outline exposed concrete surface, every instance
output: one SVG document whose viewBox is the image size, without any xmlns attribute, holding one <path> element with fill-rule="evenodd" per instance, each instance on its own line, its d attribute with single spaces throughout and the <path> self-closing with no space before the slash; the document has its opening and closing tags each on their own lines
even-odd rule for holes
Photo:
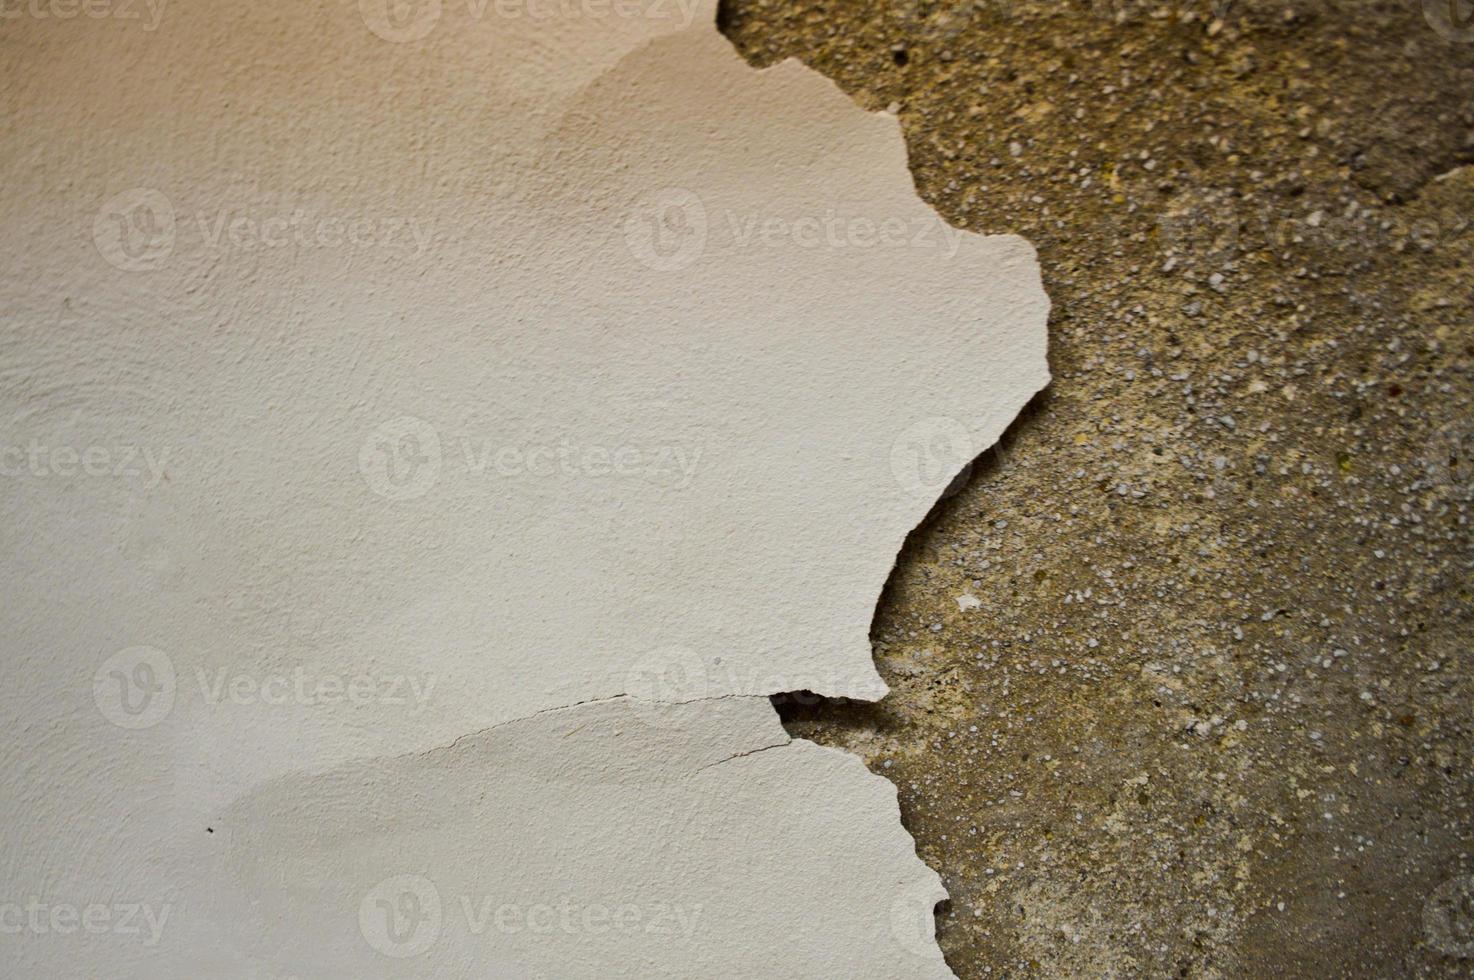
<svg viewBox="0 0 1474 980">
<path fill-rule="evenodd" d="M 875 657 L 894 693 L 879 705 L 788 705 L 790 733 L 852 750 L 899 785 L 905 821 L 953 896 L 939 916 L 939 941 L 958 976 L 1468 976 L 1474 967 L 1471 836 L 1471 503 L 1474 499 L 1474 169 L 1460 169 L 1474 151 L 1474 46 L 1448 30 L 1440 3 L 1101 3 L 731 0 L 723 28 L 754 64 L 797 55 L 871 107 L 899 108 L 919 189 L 950 221 L 976 231 L 1023 233 L 1037 246 L 1054 307 L 1049 348 L 1055 384 L 910 539 L 874 621 Z"/>
</svg>

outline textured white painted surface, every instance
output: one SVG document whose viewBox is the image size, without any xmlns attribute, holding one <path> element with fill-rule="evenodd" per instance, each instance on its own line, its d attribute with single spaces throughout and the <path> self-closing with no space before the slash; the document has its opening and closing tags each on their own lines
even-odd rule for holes
<svg viewBox="0 0 1474 980">
<path fill-rule="evenodd" d="M 753 72 L 713 29 L 710 10 L 658 4 L 539 6 L 233 4 L 212 0 L 127 18 L 22 17 L 6 29 L 2 217 L 7 279 L 0 350 L 6 600 L 1 609 L 6 821 L 0 911 L 2 972 L 19 976 L 482 976 L 944 976 L 928 913 L 943 892 L 898 825 L 893 790 L 854 761 L 785 738 L 764 695 L 797 688 L 871 700 L 883 694 L 865 634 L 899 544 L 951 479 L 1044 383 L 1045 300 L 1029 246 L 950 230 L 913 193 L 895 120 L 866 113 L 796 62 Z M 686 935 L 580 924 L 603 908 L 647 921 L 655 905 L 684 911 Z M 125 904 L 160 917 L 134 934 L 117 926 Z"/>
</svg>

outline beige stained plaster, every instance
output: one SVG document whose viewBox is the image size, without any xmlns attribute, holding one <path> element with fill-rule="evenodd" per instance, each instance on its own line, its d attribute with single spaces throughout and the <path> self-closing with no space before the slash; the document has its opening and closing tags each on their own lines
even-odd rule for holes
<svg viewBox="0 0 1474 980">
<path fill-rule="evenodd" d="M 733 53 L 704 6 L 575 4 L 243 5 L 215 1 L 145 9 L 142 18 L 21 16 L 6 34 L 1 209 L 8 276 L 0 354 L 6 589 L 0 695 L 6 725 L 1 923 L 4 973 L 34 977 L 693 976 L 945 976 L 929 913 L 944 893 L 899 824 L 893 789 L 850 757 L 787 738 L 765 696 L 790 689 L 871 700 L 886 692 L 870 659 L 867 624 L 901 542 L 952 478 L 1044 383 L 1045 296 L 1027 243 L 950 229 L 913 192 L 895 119 L 865 112 L 796 61 L 754 72 Z"/>
</svg>

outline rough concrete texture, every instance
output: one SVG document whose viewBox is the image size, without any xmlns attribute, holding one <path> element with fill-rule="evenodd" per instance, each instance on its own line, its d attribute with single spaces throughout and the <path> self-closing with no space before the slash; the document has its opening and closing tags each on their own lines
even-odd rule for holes
<svg viewBox="0 0 1474 980">
<path fill-rule="evenodd" d="M 1471 796 L 1471 504 L 1474 500 L 1474 227 L 1474 44 L 1434 29 L 1444 2 L 1130 3 L 730 0 L 722 26 L 752 63 L 798 56 L 869 106 L 899 109 L 920 193 L 957 226 L 1024 235 L 1037 245 L 1054 309 L 1049 338 L 1054 384 L 910 538 L 874 620 L 876 662 L 895 691 L 878 706 L 791 699 L 783 709 L 791 733 L 854 751 L 900 786 L 904 820 L 953 896 L 939 911 L 939 941 L 958 976 L 1402 977 L 1474 974 Z"/>
</svg>

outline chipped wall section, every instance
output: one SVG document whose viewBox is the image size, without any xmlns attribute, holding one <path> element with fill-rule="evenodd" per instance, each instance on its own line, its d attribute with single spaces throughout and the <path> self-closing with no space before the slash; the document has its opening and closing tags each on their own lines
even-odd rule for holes
<svg viewBox="0 0 1474 980">
<path fill-rule="evenodd" d="M 848 754 L 787 739 L 765 699 L 739 698 L 707 702 L 676 725 L 651 724 L 641 707 L 620 698 L 521 720 L 416 756 L 353 763 L 325 773 L 291 776 L 266 784 L 221 815 L 229 838 L 197 842 L 200 891 L 211 896 L 211 920 L 232 925 L 233 946 L 246 959 L 320 975 L 446 976 L 494 971 L 497 976 L 828 976 L 949 976 L 927 933 L 914 909 L 891 909 L 900 894 L 928 914 L 941 888 L 920 865 L 898 817 L 893 790 Z M 848 860 L 828 841 L 844 839 Z"/>
<path fill-rule="evenodd" d="M 159 929 L 68 943 L 59 929 L 28 927 L 0 948 L 11 973 L 39 976 L 404 976 L 499 968 L 511 975 L 948 975 L 931 938 L 930 908 L 943 894 L 899 826 L 892 789 L 852 759 L 785 738 L 765 695 L 794 688 L 872 700 L 882 695 L 865 628 L 901 541 L 945 485 L 1044 383 L 1045 298 L 1028 244 L 952 230 L 914 196 L 894 119 L 866 113 L 796 62 L 753 72 L 715 31 L 709 9 L 568 10 L 549 21 L 490 6 L 243 9 L 220 0 L 171 11 L 154 29 L 38 18 L 19 21 L 0 104 L 14 124 L 0 206 L 10 267 L 0 404 L 8 423 L 2 708 L 14 731 L 3 778 L 21 816 L 4 830 L 8 885 L 55 908 L 146 906 Z"/>
</svg>

